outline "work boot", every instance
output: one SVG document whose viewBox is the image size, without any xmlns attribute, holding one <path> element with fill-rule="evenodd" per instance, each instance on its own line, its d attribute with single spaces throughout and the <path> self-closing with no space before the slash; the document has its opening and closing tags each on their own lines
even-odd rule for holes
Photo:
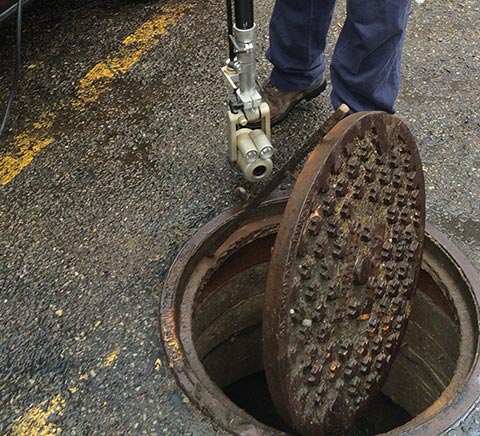
<svg viewBox="0 0 480 436">
<path fill-rule="evenodd" d="M 277 88 L 268 81 L 260 92 L 264 101 L 269 104 L 271 119 L 271 127 L 283 121 L 294 107 L 303 100 L 308 101 L 316 97 L 326 89 L 326 80 L 324 79 L 318 83 L 302 91 L 297 91 L 293 92 L 283 91 Z M 247 125 L 250 128 L 260 128 L 260 122 L 254 122 Z"/>
</svg>

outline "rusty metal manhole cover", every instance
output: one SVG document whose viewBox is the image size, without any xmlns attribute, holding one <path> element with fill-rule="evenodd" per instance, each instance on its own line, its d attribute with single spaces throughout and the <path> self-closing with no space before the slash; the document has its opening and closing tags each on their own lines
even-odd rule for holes
<svg viewBox="0 0 480 436">
<path fill-rule="evenodd" d="M 279 412 L 295 428 L 303 434 L 320 434 L 341 432 L 348 428 L 365 409 L 369 399 L 378 393 L 399 347 L 409 317 L 412 299 L 421 262 L 424 238 L 424 183 L 420 159 L 414 139 L 406 126 L 396 117 L 379 112 L 353 114 L 338 124 L 312 153 L 301 173 L 289 200 L 278 234 L 269 271 L 265 299 L 263 332 L 265 369 L 272 398 Z"/>
</svg>

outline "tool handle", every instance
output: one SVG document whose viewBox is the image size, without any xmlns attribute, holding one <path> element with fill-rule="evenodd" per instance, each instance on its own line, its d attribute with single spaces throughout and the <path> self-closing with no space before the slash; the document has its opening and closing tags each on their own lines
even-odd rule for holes
<svg viewBox="0 0 480 436">
<path fill-rule="evenodd" d="M 247 30 L 253 28 L 254 24 L 254 15 L 253 0 L 234 0 L 235 8 L 235 24 L 238 29 L 243 30 Z"/>
</svg>

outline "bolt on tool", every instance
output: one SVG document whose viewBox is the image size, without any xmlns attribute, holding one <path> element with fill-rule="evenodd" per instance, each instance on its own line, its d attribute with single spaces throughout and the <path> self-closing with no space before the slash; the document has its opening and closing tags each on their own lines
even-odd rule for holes
<svg viewBox="0 0 480 436">
<path fill-rule="evenodd" d="M 229 42 L 229 57 L 222 71 L 227 83 L 229 109 L 227 113 L 227 123 L 230 160 L 237 163 L 247 180 L 254 182 L 263 180 L 271 174 L 273 168 L 272 157 L 274 149 L 271 143 L 270 109 L 267 103 L 263 101 L 259 91 L 259 86 L 256 73 L 256 26 L 254 22 L 253 0 L 234 0 L 235 18 L 235 24 L 233 24 L 232 1 L 227 0 L 227 18 Z M 260 129 L 250 129 L 247 124 L 260 121 Z"/>
</svg>

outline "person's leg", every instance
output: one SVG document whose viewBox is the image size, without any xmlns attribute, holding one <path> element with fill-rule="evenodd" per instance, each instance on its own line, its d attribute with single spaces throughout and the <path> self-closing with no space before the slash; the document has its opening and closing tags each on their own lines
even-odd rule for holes
<svg viewBox="0 0 480 436">
<path fill-rule="evenodd" d="M 325 70 L 326 59 L 323 53 L 326 42 L 326 37 L 332 17 L 335 0 L 276 0 L 270 24 L 270 46 L 266 54 L 267 59 L 274 65 L 269 81 L 276 87 L 283 91 L 302 91 L 321 81 Z"/>
<path fill-rule="evenodd" d="M 331 65 L 331 80 L 333 89 L 331 95 L 332 103 L 335 109 L 345 102 L 355 112 L 365 110 L 383 110 L 391 113 L 395 112 L 394 104 L 399 91 L 400 81 L 400 68 L 403 45 L 410 6 L 410 0 L 348 0 L 347 9 L 347 18 L 336 46 Z"/>
</svg>

